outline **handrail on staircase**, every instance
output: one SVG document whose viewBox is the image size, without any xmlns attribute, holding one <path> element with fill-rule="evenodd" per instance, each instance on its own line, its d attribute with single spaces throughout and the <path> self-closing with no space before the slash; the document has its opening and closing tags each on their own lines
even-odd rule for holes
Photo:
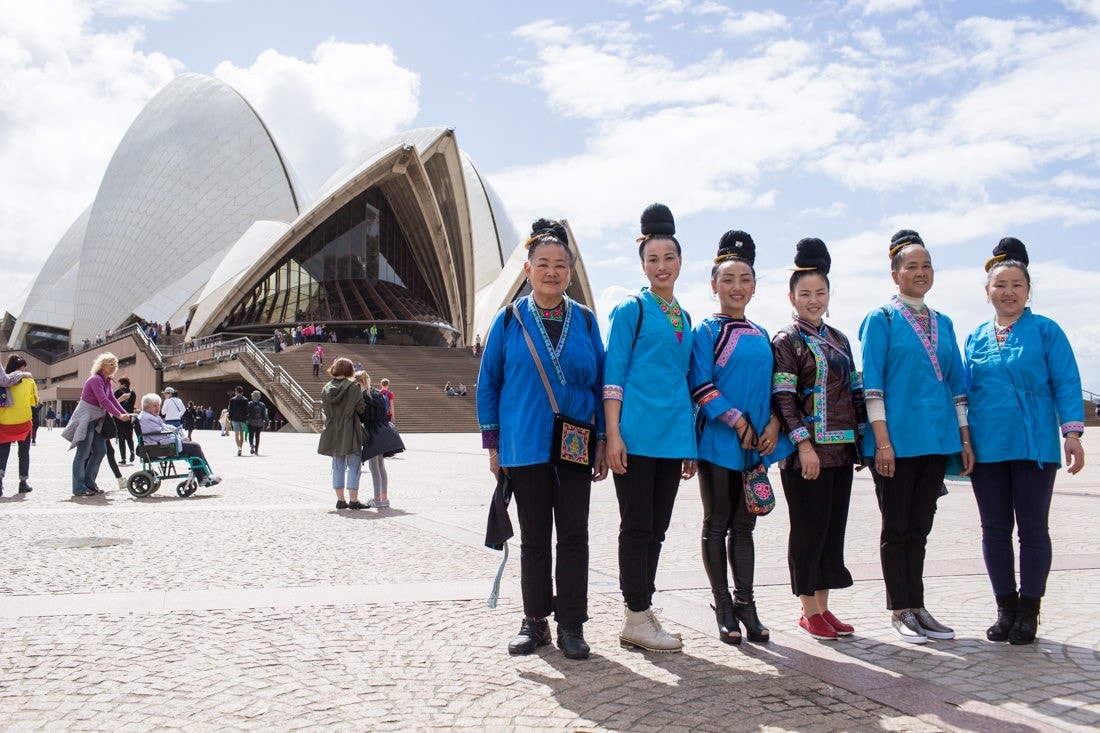
<svg viewBox="0 0 1100 733">
<path fill-rule="evenodd" d="M 321 419 L 319 403 L 281 366 L 274 364 L 247 336 L 218 343 L 213 350 L 214 356 L 219 359 L 228 358 L 244 353 L 248 355 L 263 371 L 269 381 L 278 384 L 288 391 L 292 397 L 312 419 Z"/>
</svg>

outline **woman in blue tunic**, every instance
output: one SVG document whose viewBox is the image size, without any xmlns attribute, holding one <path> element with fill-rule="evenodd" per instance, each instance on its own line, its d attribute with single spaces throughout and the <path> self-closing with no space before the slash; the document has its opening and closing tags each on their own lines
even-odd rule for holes
<svg viewBox="0 0 1100 733">
<path fill-rule="evenodd" d="M 567 658 L 588 658 L 590 651 L 581 627 L 586 620 L 589 554 L 588 527 L 591 482 L 607 477 L 602 413 L 599 407 L 605 350 L 593 312 L 564 294 L 572 278 L 575 255 L 570 249 L 567 231 L 560 222 L 540 218 L 532 227 L 524 270 L 532 291 L 496 315 L 486 340 L 478 380 L 477 405 L 483 445 L 489 452 L 489 467 L 495 478 L 505 473 L 516 501 L 521 543 L 521 581 L 524 615 L 519 632 L 508 646 L 512 655 L 531 654 L 551 640 L 547 617 L 553 613 L 557 622 L 558 646 Z M 555 467 L 550 461 L 554 411 L 530 348 L 534 347 L 562 414 L 575 420 L 595 422 L 598 436 L 594 471 Z M 552 539 L 557 532 L 556 572 L 553 566 Z"/>
<path fill-rule="evenodd" d="M 973 463 L 967 420 L 963 366 L 951 319 L 925 305 L 924 298 L 934 283 L 932 260 L 918 232 L 901 230 L 892 237 L 888 250 L 897 293 L 888 304 L 868 313 L 858 333 L 862 346 L 864 395 L 871 430 L 865 436 L 864 455 L 874 455 L 873 475 L 882 518 L 880 556 L 892 628 L 899 639 L 911 643 L 954 638 L 954 630 L 937 621 L 925 607 L 923 571 L 927 538 L 932 528 L 937 499 L 942 491 L 948 456 L 961 453 L 963 476 L 970 473 Z"/>
<path fill-rule="evenodd" d="M 613 471 L 620 514 L 618 545 L 620 584 L 626 608 L 620 639 L 622 645 L 661 652 L 681 651 L 681 638 L 664 630 L 651 605 L 662 542 L 669 525 L 680 480 L 695 474 L 695 443 L 693 429 L 693 411 L 687 385 L 692 339 L 690 318 L 674 298 L 673 289 L 681 268 L 681 247 L 675 236 L 675 224 L 671 211 L 662 204 L 652 204 L 642 213 L 639 254 L 649 285 L 614 308 L 611 314 L 604 377 L 603 404 L 606 418 L 608 467 Z"/>
<path fill-rule="evenodd" d="M 780 421 L 771 408 L 773 356 L 767 331 L 745 318 L 745 310 L 755 291 L 755 243 L 746 232 L 729 230 L 721 238 L 710 281 L 721 311 L 703 320 L 695 329 L 689 382 L 693 399 L 703 414 L 699 437 L 699 484 L 703 508 L 702 557 L 713 595 L 720 640 L 731 645 L 741 643 L 740 624 L 744 624 L 749 641 L 767 642 L 771 634 L 758 617 L 754 597 L 754 529 L 757 515 L 750 513 L 744 496 L 742 472 L 762 455 L 769 464 L 788 455 L 794 449 L 787 438 L 780 435 Z M 728 581 L 727 560 L 732 570 L 735 589 L 731 597 Z"/>
<path fill-rule="evenodd" d="M 1020 645 L 1034 642 L 1037 631 L 1040 603 L 1046 589 L 1052 555 L 1048 519 L 1056 473 L 1064 451 L 1068 473 L 1075 474 L 1084 466 L 1084 453 L 1080 438 L 1085 425 L 1078 366 L 1066 335 L 1054 321 L 1032 313 L 1027 304 L 1030 300 L 1029 258 L 1023 242 L 1009 236 L 999 242 L 985 266 L 987 272 L 986 293 L 996 316 L 978 327 L 966 338 L 965 364 L 969 387 L 969 419 L 976 461 L 971 479 L 982 523 L 983 555 L 999 611 L 996 622 L 986 631 L 988 640 Z M 1012 535 L 1015 517 L 1020 542 L 1019 585 L 1017 589 Z"/>
</svg>

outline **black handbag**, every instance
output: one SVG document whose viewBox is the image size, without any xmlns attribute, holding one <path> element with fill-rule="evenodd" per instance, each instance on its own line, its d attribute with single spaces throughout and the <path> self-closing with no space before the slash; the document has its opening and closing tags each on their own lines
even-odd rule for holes
<svg viewBox="0 0 1100 733">
<path fill-rule="evenodd" d="M 541 378 L 554 414 L 554 418 L 551 442 L 550 463 L 555 466 L 590 472 L 594 467 L 596 460 L 596 430 L 593 424 L 571 418 L 560 412 L 548 379 L 533 342 L 523 322 L 516 313 L 516 320 L 519 324 Z"/>
</svg>

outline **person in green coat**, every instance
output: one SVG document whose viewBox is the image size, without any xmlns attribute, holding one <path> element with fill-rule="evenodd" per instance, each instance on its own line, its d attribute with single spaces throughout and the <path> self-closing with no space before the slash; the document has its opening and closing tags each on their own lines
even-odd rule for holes
<svg viewBox="0 0 1100 733">
<path fill-rule="evenodd" d="M 358 510 L 366 507 L 358 501 L 358 494 L 361 466 L 360 456 L 366 436 L 361 420 L 365 407 L 360 387 L 352 380 L 354 370 L 352 361 L 342 357 L 335 360 L 327 371 L 332 378 L 322 389 L 321 401 L 325 422 L 318 444 L 318 453 L 332 457 L 332 484 L 337 497 L 336 508 Z M 349 500 L 345 500 L 345 488 L 348 493 Z"/>
</svg>

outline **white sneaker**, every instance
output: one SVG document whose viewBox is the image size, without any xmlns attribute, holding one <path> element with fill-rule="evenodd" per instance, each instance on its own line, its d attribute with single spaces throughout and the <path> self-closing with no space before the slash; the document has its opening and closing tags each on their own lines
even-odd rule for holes
<svg viewBox="0 0 1100 733">
<path fill-rule="evenodd" d="M 122 490 L 127 490 L 128 486 L 128 478 L 124 476 L 120 476 L 118 479 L 119 489 Z"/>
<path fill-rule="evenodd" d="M 632 611 L 626 607 L 624 622 L 619 637 L 621 646 L 634 647 L 650 651 L 669 653 L 681 651 L 683 646 L 681 640 L 669 634 L 663 629 L 652 608 L 639 612 Z"/>
<path fill-rule="evenodd" d="M 940 640 L 947 640 L 955 638 L 955 634 L 954 630 L 937 621 L 926 609 L 922 607 L 913 612 L 917 620 L 920 627 L 928 638 Z"/>
<path fill-rule="evenodd" d="M 926 643 L 928 638 L 917 619 L 916 615 L 910 609 L 905 609 L 899 614 L 892 615 L 891 625 L 896 636 L 903 641 L 910 643 L 919 644 Z"/>
</svg>

